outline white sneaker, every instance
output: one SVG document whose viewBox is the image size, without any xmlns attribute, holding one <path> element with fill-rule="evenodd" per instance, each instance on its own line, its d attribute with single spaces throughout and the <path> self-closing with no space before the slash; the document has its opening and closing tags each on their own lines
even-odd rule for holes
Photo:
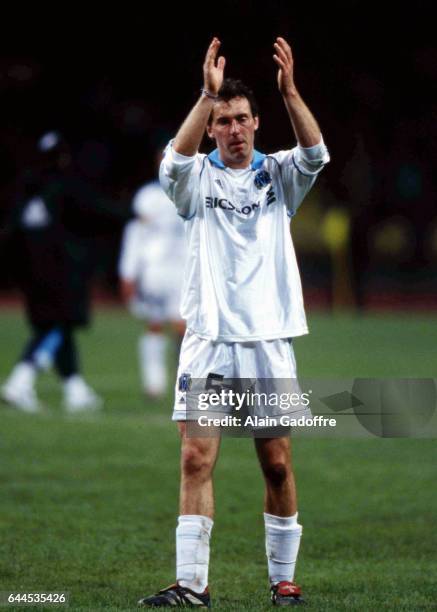
<svg viewBox="0 0 437 612">
<path fill-rule="evenodd" d="M 69 378 L 64 384 L 64 406 L 69 413 L 74 413 L 84 411 L 93 411 L 102 408 L 103 404 L 103 400 L 90 386 L 86 384 L 82 377 L 75 375 Z"/>
<path fill-rule="evenodd" d="M 0 398 L 6 403 L 24 412 L 31 413 L 36 413 L 41 411 L 41 406 L 39 402 L 35 391 L 33 387 L 19 386 L 16 385 L 11 382 L 6 382 L 0 390 Z"/>
<path fill-rule="evenodd" d="M 0 390 L 0 398 L 8 404 L 18 409 L 28 413 L 35 413 L 41 411 L 41 405 L 38 400 L 35 390 L 34 385 L 36 377 L 36 370 L 34 366 L 27 362 L 17 362 L 8 378 Z"/>
</svg>

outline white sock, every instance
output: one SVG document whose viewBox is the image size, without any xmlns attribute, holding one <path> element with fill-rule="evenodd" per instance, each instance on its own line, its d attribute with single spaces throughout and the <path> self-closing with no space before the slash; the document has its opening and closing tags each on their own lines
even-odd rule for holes
<svg viewBox="0 0 437 612">
<path fill-rule="evenodd" d="M 167 376 L 165 358 L 166 360 L 166 338 L 164 334 L 158 333 L 146 333 L 140 338 L 139 343 L 140 370 L 143 387 L 145 391 L 154 394 L 161 394 L 165 392 L 167 387 Z"/>
<path fill-rule="evenodd" d="M 210 549 L 209 546 L 210 538 L 213 522 L 209 517 L 198 515 L 183 515 L 178 517 L 178 525 L 176 531 L 176 574 L 177 582 L 182 586 L 189 588 L 195 592 L 200 593 L 204 591 L 208 584 L 209 553 Z"/>
<path fill-rule="evenodd" d="M 15 386 L 25 388 L 31 388 L 34 384 L 37 371 L 33 364 L 23 361 L 16 364 L 6 382 L 7 385 Z"/>
<path fill-rule="evenodd" d="M 283 581 L 293 581 L 296 564 L 302 532 L 302 526 L 297 523 L 298 513 L 290 517 L 279 517 L 264 512 L 266 553 L 268 560 L 268 569 L 270 582 L 273 584 Z"/>
</svg>

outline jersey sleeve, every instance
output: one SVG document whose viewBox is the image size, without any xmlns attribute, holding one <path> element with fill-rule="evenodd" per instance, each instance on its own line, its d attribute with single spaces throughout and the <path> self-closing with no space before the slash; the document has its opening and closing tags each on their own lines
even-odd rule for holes
<svg viewBox="0 0 437 612">
<path fill-rule="evenodd" d="M 118 268 L 119 278 L 132 281 L 136 279 L 138 272 L 138 260 L 140 244 L 140 234 L 138 225 L 139 221 L 130 221 L 125 227 L 122 238 L 121 250 L 119 260 Z"/>
<path fill-rule="evenodd" d="M 279 171 L 284 191 L 286 205 L 290 214 L 294 215 L 304 198 L 315 182 L 318 175 L 326 164 L 330 161 L 330 157 L 327 148 L 322 138 L 320 143 L 307 149 L 298 145 L 292 149 L 287 151 L 281 151 L 272 155 L 279 167 Z"/>
<path fill-rule="evenodd" d="M 199 192 L 201 167 L 203 161 L 204 155 L 197 154 L 191 157 L 185 156 L 178 153 L 173 149 L 172 142 L 170 142 L 165 151 L 164 157 L 161 163 L 159 176 L 161 185 L 166 194 L 175 205 L 178 213 L 182 217 L 187 220 L 193 217 L 197 211 Z"/>
</svg>

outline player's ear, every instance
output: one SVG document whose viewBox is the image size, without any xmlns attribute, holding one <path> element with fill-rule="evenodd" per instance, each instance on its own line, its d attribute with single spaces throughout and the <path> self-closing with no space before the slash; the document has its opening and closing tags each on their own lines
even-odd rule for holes
<svg viewBox="0 0 437 612">
<path fill-rule="evenodd" d="M 207 134 L 210 139 L 215 140 L 215 138 L 213 134 L 212 126 L 213 120 L 213 115 L 214 111 L 212 108 L 208 121 L 206 128 L 206 130 Z"/>
<path fill-rule="evenodd" d="M 257 114 L 254 118 L 254 127 L 255 131 L 258 130 L 259 124 L 259 117 Z"/>
</svg>

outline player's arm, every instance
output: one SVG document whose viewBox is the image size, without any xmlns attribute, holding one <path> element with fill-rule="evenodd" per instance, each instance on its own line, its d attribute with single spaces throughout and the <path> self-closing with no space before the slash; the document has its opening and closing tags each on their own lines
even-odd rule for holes
<svg viewBox="0 0 437 612">
<path fill-rule="evenodd" d="M 204 132 L 214 103 L 214 99 L 203 93 L 192 109 L 180 128 L 173 142 L 173 149 L 178 153 L 185 156 L 194 156 L 197 152 L 203 137 Z M 217 96 L 219 90 L 223 81 L 223 75 L 225 63 L 225 58 L 221 55 L 216 62 L 217 55 L 221 42 L 215 37 L 211 43 L 207 51 L 203 67 L 204 84 L 203 90 L 208 92 L 212 96 Z"/>
<path fill-rule="evenodd" d="M 121 278 L 120 281 L 120 292 L 123 302 L 128 306 L 135 296 L 136 292 L 136 282 L 132 280 Z"/>
<path fill-rule="evenodd" d="M 297 140 L 300 146 L 306 148 L 312 147 L 319 144 L 322 139 L 320 129 L 317 122 L 311 112 L 302 99 L 296 87 L 294 80 L 294 66 L 292 52 L 288 43 L 279 36 L 274 44 L 275 53 L 273 58 L 278 67 L 277 81 L 279 90 L 282 95 Z"/>
<path fill-rule="evenodd" d="M 278 67 L 277 82 L 290 118 L 295 136 L 298 142 L 298 146 L 288 151 L 282 151 L 275 155 L 276 159 L 282 167 L 281 178 L 287 195 L 285 203 L 290 214 L 294 214 L 306 195 L 313 185 L 324 165 L 329 162 L 329 154 L 325 145 L 317 122 L 299 94 L 294 81 L 292 49 L 284 39 L 280 37 L 276 39 L 274 60 Z"/>
</svg>

